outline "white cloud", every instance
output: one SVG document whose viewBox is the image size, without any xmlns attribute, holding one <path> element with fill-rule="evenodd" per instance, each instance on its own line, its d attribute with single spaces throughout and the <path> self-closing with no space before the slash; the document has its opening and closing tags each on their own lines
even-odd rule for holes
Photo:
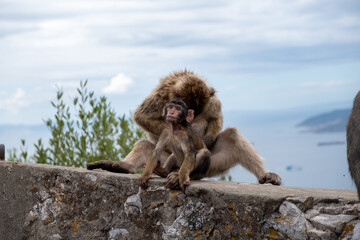
<svg viewBox="0 0 360 240">
<path fill-rule="evenodd" d="M 81 46 L 88 43 L 101 44 L 117 44 L 117 46 L 144 45 L 155 47 L 162 45 L 176 47 L 187 45 L 199 46 L 205 43 L 214 46 L 221 44 L 241 48 L 238 44 L 256 43 L 280 46 L 311 46 L 319 44 L 357 42 L 360 38 L 358 31 L 360 18 L 356 12 L 349 12 L 348 7 L 341 3 L 331 2 L 322 7 L 318 1 L 308 0 L 293 1 L 275 0 L 268 3 L 263 1 L 232 1 L 222 4 L 204 1 L 197 4 L 179 2 L 173 7 L 174 2 L 169 3 L 165 1 L 136 1 L 130 4 L 116 1 L 96 2 L 72 1 L 67 4 L 59 4 L 55 2 L 46 4 L 41 1 L 31 0 L 38 6 L 37 10 L 28 10 L 35 8 L 26 7 L 26 3 L 15 5 L 6 11 L 13 14 L 3 13 L 12 16 L 19 7 L 23 10 L 19 12 L 26 16 L 31 15 L 34 19 L 29 32 L 17 36 L 11 41 L 18 41 L 18 45 L 25 44 L 30 46 L 57 47 Z M 21 28 L 30 21 L 27 17 L 13 22 L 11 18 L 0 26 L 13 30 L 15 22 Z M 42 19 L 35 19 L 38 14 L 43 15 Z M 335 14 L 332 9 L 339 9 Z M 235 49 L 229 49 L 231 53 Z"/>
<path fill-rule="evenodd" d="M 15 92 L 11 95 L 8 94 L 4 92 L 0 93 L 1 98 L 0 103 L 0 110 L 4 110 L 9 112 L 12 113 L 18 113 L 20 109 L 28 106 L 29 105 L 29 101 L 26 100 L 27 95 L 25 91 L 21 88 L 17 88 Z"/>
<path fill-rule="evenodd" d="M 21 122 L 27 122 L 31 119 L 36 119 L 37 122 L 41 122 L 43 117 L 42 113 L 48 110 L 51 106 L 50 101 L 53 100 L 55 91 L 50 90 L 49 88 L 36 86 L 38 87 L 29 88 L 29 89 L 21 87 L 11 90 L 6 91 L 2 90 L 0 92 L 0 111 L 5 114 L 0 115 L 3 116 L 0 122 L 6 122 L 10 123 Z M 13 119 L 10 121 L 5 121 L 8 119 Z"/>
<path fill-rule="evenodd" d="M 354 82 L 350 81 L 322 81 L 324 82 L 316 81 L 318 82 L 312 81 L 314 82 L 306 82 L 300 83 L 300 87 L 308 88 L 312 88 L 316 87 L 319 88 L 323 88 L 330 87 L 328 88 L 336 87 L 340 87 L 346 85 L 352 84 Z"/>
<path fill-rule="evenodd" d="M 134 84 L 132 79 L 122 74 L 118 75 L 110 80 L 109 75 L 119 72 L 126 73 L 141 83 L 139 87 L 131 89 L 132 96 L 127 96 L 127 101 L 141 102 L 140 96 L 145 96 L 161 77 L 172 71 L 186 68 L 205 76 L 216 89 L 223 89 L 224 100 L 234 87 L 231 81 L 242 81 L 247 90 L 259 86 L 259 79 L 264 79 L 262 87 L 266 94 L 272 91 L 265 91 L 273 73 L 284 72 L 311 67 L 326 66 L 335 62 L 340 63 L 357 62 L 344 72 L 349 79 L 340 82 L 321 71 L 314 77 L 296 79 L 290 75 L 286 80 L 302 90 L 315 89 L 333 90 L 342 87 L 349 89 L 354 85 L 341 85 L 358 75 L 358 44 L 360 40 L 360 18 L 357 1 L 280 0 L 266 1 L 259 0 L 249 1 L 240 0 L 224 1 L 187 1 L 143 0 L 125 1 L 67 0 L 63 2 L 35 0 L 5 0 L 0 9 L 1 20 L 0 25 L 0 109 L 29 111 L 31 115 L 41 102 L 46 106 L 55 95 L 53 84 L 63 88 L 67 98 L 74 96 L 81 80 L 89 79 L 88 89 L 107 94 L 124 94 Z M 252 76 L 258 76 L 255 81 L 244 81 Z M 42 91 L 38 90 L 34 91 L 37 86 L 42 86 Z M 310 83 L 299 84 L 304 79 Z M 339 94 L 331 94 L 334 99 Z M 236 105 L 236 100 L 228 103 Z M 284 85 L 282 81 L 275 84 Z M 121 95 L 113 96 L 120 99 Z"/>
<path fill-rule="evenodd" d="M 130 86 L 134 84 L 132 79 L 128 77 L 121 73 L 120 73 L 114 77 L 110 80 L 110 85 L 107 86 L 102 89 L 103 94 L 104 93 L 111 94 L 121 94 L 127 91 L 127 90 Z"/>
</svg>

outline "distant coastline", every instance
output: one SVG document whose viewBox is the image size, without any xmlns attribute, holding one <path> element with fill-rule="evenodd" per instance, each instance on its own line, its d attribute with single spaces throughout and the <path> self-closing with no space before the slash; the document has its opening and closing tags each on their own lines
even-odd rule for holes
<svg viewBox="0 0 360 240">
<path fill-rule="evenodd" d="M 320 147 L 326 146 L 339 145 L 341 145 L 345 144 L 345 141 L 329 141 L 325 142 L 320 142 L 316 145 Z"/>
<path fill-rule="evenodd" d="M 341 132 L 345 132 L 346 130 L 346 126 L 348 118 L 350 114 L 351 109 L 339 109 L 341 110 L 336 110 L 329 112 L 324 113 L 314 116 L 311 117 L 303 121 L 299 124 L 298 123 L 297 127 L 307 128 L 303 131 L 307 132 L 318 133 Z"/>
</svg>

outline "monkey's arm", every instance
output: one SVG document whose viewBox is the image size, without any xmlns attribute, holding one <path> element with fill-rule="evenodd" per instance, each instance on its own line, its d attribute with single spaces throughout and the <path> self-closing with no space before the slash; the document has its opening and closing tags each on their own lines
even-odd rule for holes
<svg viewBox="0 0 360 240">
<path fill-rule="evenodd" d="M 195 159 L 195 164 L 194 168 L 191 172 L 190 175 L 190 179 L 193 180 L 199 180 L 206 176 L 206 174 L 210 166 L 211 162 L 211 154 L 209 150 L 205 148 L 204 148 L 197 152 Z M 165 186 L 167 188 L 169 188 L 174 189 L 179 188 L 179 173 L 177 172 L 171 172 L 167 177 L 167 182 Z"/>
<path fill-rule="evenodd" d="M 147 162 L 144 170 L 142 174 L 139 179 L 139 184 L 142 188 L 146 189 L 148 187 L 147 183 L 148 179 L 150 179 L 152 174 L 154 170 L 158 165 L 159 157 L 161 153 L 165 148 L 168 142 L 168 132 L 166 128 L 161 135 L 159 140 L 155 148 L 152 152 L 150 159 Z"/>
<path fill-rule="evenodd" d="M 210 149 L 214 146 L 216 139 L 217 136 L 220 132 L 222 128 L 223 124 L 223 117 L 221 109 L 221 103 L 217 97 L 215 96 L 214 96 L 210 98 L 203 111 L 208 122 L 206 131 L 203 137 L 203 140 L 207 147 Z"/>
<path fill-rule="evenodd" d="M 146 189 L 148 186 L 147 182 L 151 177 L 153 170 L 156 168 L 157 164 L 157 159 L 156 148 L 152 153 L 151 157 L 146 164 L 145 168 L 142 174 L 139 179 L 139 185 L 144 189 Z"/>
<path fill-rule="evenodd" d="M 133 115 L 134 121 L 147 132 L 153 137 L 157 139 L 161 134 L 164 128 L 166 128 L 166 124 L 162 118 L 162 111 L 163 107 L 168 100 L 163 98 L 160 94 L 156 94 L 157 89 L 155 89 L 141 104 L 136 110 Z"/>
<path fill-rule="evenodd" d="M 184 186 L 190 185 L 190 174 L 193 169 L 194 169 L 195 163 L 195 154 L 191 153 L 193 152 L 187 151 L 189 152 L 185 152 L 184 156 L 184 160 L 179 170 L 179 184 L 182 191 L 184 191 Z"/>
</svg>

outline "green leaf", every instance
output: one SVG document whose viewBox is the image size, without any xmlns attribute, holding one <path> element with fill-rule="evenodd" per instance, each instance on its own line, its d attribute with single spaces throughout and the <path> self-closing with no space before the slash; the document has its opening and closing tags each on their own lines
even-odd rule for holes
<svg viewBox="0 0 360 240">
<path fill-rule="evenodd" d="M 111 108 L 111 104 L 105 96 L 97 97 L 94 92 L 87 89 L 88 80 L 80 81 L 80 86 L 77 90 L 78 95 L 72 99 L 72 105 L 68 106 L 67 101 L 62 100 L 64 92 L 60 89 L 57 91 L 55 100 L 50 102 L 55 111 L 53 117 L 43 121 L 51 133 L 49 141 L 45 142 L 40 139 L 34 144 L 35 152 L 31 157 L 27 152 L 25 139 L 21 139 L 20 152 L 15 148 L 9 150 L 8 158 L 9 160 L 26 162 L 31 161 L 56 165 L 83 167 L 89 162 L 104 159 L 119 160 L 127 155 L 131 150 L 136 141 L 142 138 L 146 137 L 145 133 L 132 122 L 131 117 L 127 118 L 125 114 L 119 115 Z"/>
</svg>

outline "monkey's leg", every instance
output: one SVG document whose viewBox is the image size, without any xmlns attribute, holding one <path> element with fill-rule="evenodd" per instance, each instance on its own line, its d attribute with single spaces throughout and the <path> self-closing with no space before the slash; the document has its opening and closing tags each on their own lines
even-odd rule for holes
<svg viewBox="0 0 360 240">
<path fill-rule="evenodd" d="M 184 160 L 178 172 L 179 174 L 179 182 L 181 190 L 184 191 L 184 187 L 190 185 L 190 174 L 193 169 L 194 169 L 195 165 L 196 157 L 195 159 L 195 154 L 191 152 L 185 152 Z"/>
<path fill-rule="evenodd" d="M 204 148 L 200 150 L 199 150 L 197 154 L 196 155 L 195 166 L 193 171 L 191 172 L 190 177 L 190 178 L 194 180 L 198 180 L 204 177 L 205 177 L 206 174 L 210 166 L 211 162 L 211 153 L 208 149 Z"/>
<path fill-rule="evenodd" d="M 237 164 L 241 164 L 245 168 L 256 176 L 260 184 L 266 183 L 270 183 L 276 185 L 281 185 L 281 178 L 275 173 L 268 172 L 265 167 L 262 159 L 259 155 L 256 150 L 250 142 L 235 128 L 228 128 L 219 134 L 217 138 L 216 142 L 214 146 L 211 150 L 211 164 L 209 169 L 205 177 L 210 177 L 218 175 L 225 172 Z"/>
<path fill-rule="evenodd" d="M 99 168 L 110 171 L 114 172 L 125 173 L 135 173 L 138 169 L 142 169 L 146 163 L 148 159 L 155 147 L 155 145 L 148 140 L 142 139 L 137 142 L 134 146 L 130 153 L 127 155 L 123 161 L 116 161 L 104 160 L 91 163 L 87 164 L 87 169 L 91 170 L 94 169 Z M 163 151 L 159 159 L 163 162 L 166 160 L 170 153 Z"/>
<path fill-rule="evenodd" d="M 167 177 L 168 174 L 171 173 L 172 170 L 177 167 L 178 168 L 177 160 L 174 154 L 171 154 L 168 158 L 163 165 L 162 165 L 158 163 L 158 166 L 154 169 L 154 173 L 158 175 L 159 176 L 163 177 Z"/>
<path fill-rule="evenodd" d="M 200 149 L 196 155 L 195 165 L 194 169 L 190 174 L 190 179 L 193 180 L 197 180 L 201 179 L 206 176 L 206 174 L 210 166 L 211 162 L 211 152 L 207 149 Z M 167 180 L 166 187 L 172 189 L 176 189 L 180 187 L 179 180 L 179 173 L 177 172 L 173 172 L 168 175 Z"/>
<path fill-rule="evenodd" d="M 139 185 L 144 189 L 146 189 L 148 186 L 147 181 L 152 178 L 152 174 L 156 168 L 161 168 L 161 162 L 159 157 L 161 156 L 164 151 L 162 144 L 159 145 L 161 146 L 157 145 L 156 148 L 152 151 L 150 159 L 146 162 L 146 165 L 140 177 L 139 178 Z"/>
<path fill-rule="evenodd" d="M 124 173 L 135 173 L 134 169 L 130 168 L 132 167 L 126 163 L 117 161 L 103 160 L 99 161 L 97 161 L 92 163 L 88 163 L 87 165 L 87 169 L 92 170 L 97 168 L 101 168 L 101 169 L 113 172 Z"/>
</svg>

